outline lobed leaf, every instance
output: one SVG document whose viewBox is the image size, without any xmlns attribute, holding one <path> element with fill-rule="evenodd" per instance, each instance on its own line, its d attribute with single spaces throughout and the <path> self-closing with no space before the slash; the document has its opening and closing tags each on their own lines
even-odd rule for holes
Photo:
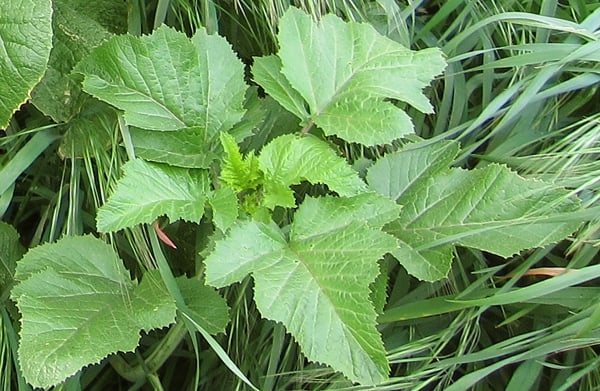
<svg viewBox="0 0 600 391">
<path fill-rule="evenodd" d="M 370 24 L 347 23 L 334 15 L 326 15 L 316 24 L 309 15 L 291 6 L 280 20 L 278 39 L 280 49 L 277 55 L 255 60 L 252 70 L 255 81 L 261 85 L 268 94 L 305 123 L 313 122 L 322 128 L 326 135 L 336 135 L 348 141 L 371 145 L 388 143 L 411 132 L 413 128 L 409 117 L 399 108 L 389 103 L 384 103 L 382 99 L 393 99 L 405 102 L 426 114 L 434 111 L 422 90 L 434 77 L 442 72 L 446 65 L 440 50 L 435 48 L 415 52 L 381 35 Z"/>
<path fill-rule="evenodd" d="M 118 36 L 96 49 L 83 61 L 79 64 L 76 70 L 84 75 L 83 87 L 86 92 L 124 111 L 124 118 L 129 125 L 147 130 L 162 131 L 184 130 L 184 134 L 151 136 L 136 131 L 137 135 L 134 140 L 141 151 L 141 156 L 154 160 L 187 167 L 206 167 L 212 156 L 202 157 L 211 153 L 213 147 L 218 144 L 218 133 L 231 130 L 243 118 L 245 93 L 247 86 L 244 81 L 244 70 L 243 65 L 224 38 L 214 35 L 208 35 L 205 29 L 201 29 L 190 39 L 183 34 L 162 25 L 147 37 Z M 191 162 L 187 160 L 187 156 L 193 156 Z"/>
<path fill-rule="evenodd" d="M 0 129 L 5 128 L 11 116 L 29 97 L 31 91 L 44 75 L 52 46 L 52 2 L 48 0 L 6 0 L 0 2 L 0 78 L 1 82 L 0 107 Z"/>
<path fill-rule="evenodd" d="M 330 190 L 337 192 L 340 196 L 353 196 L 364 190 L 366 186 L 353 169 L 347 164 L 345 160 L 336 154 L 327 143 L 311 135 L 305 136 L 291 134 L 277 137 L 263 148 L 258 159 L 260 168 L 264 174 L 264 204 L 271 209 L 277 205 L 287 207 L 296 206 L 292 191 L 289 186 L 305 180 L 310 182 L 327 184 Z"/>
<path fill-rule="evenodd" d="M 66 237 L 55 243 L 42 245 L 31 250 L 18 262 L 15 278 L 18 282 L 11 293 L 22 315 L 19 351 L 20 364 L 26 380 L 36 387 L 50 387 L 61 382 L 84 366 L 98 362 L 109 354 L 119 351 L 133 351 L 138 344 L 140 331 L 166 326 L 175 320 L 175 304 L 157 272 L 147 272 L 139 286 L 129 279 L 129 274 L 111 246 L 91 236 Z"/>
<path fill-rule="evenodd" d="M 404 206 L 402 215 L 385 229 L 400 239 L 400 246 L 392 253 L 408 271 L 418 278 L 431 281 L 445 277 L 449 270 L 452 259 L 452 246 L 458 245 L 476 248 L 506 257 L 528 248 L 537 247 L 558 241 L 576 230 L 580 223 L 576 221 L 558 221 L 551 218 L 580 209 L 579 200 L 569 196 L 569 191 L 544 182 L 524 179 L 505 167 L 495 164 L 469 171 L 457 168 L 448 168 L 459 150 L 455 142 L 440 142 L 424 146 L 409 146 L 398 153 L 385 156 L 369 169 L 367 179 L 373 189 Z"/>
<path fill-rule="evenodd" d="M 379 273 L 377 260 L 396 247 L 396 239 L 380 231 L 381 226 L 398 217 L 399 207 L 392 202 L 373 193 L 366 193 L 349 199 L 332 197 L 314 198 L 308 197 L 297 210 L 288 241 L 278 227 L 253 221 L 242 222 L 233 227 L 225 239 L 218 241 L 214 251 L 206 258 L 206 278 L 208 284 L 220 287 L 239 281 L 251 273 L 255 281 L 255 300 L 258 308 L 264 317 L 281 322 L 299 343 L 305 355 L 311 360 L 325 363 L 342 372 L 350 379 L 365 384 L 376 384 L 386 379 L 389 371 L 382 342 L 376 327 L 376 312 L 370 300 L 370 285 Z"/>
<path fill-rule="evenodd" d="M 126 163 L 123 167 L 124 174 L 117 184 L 117 188 L 104 205 L 99 208 L 97 216 L 97 227 L 100 232 L 110 232 L 143 223 L 152 223 L 158 216 L 167 215 L 171 220 L 184 219 L 190 221 L 199 221 L 204 212 L 204 206 L 207 195 L 210 191 L 208 173 L 203 170 L 193 170 L 150 163 L 137 159 Z"/>
</svg>

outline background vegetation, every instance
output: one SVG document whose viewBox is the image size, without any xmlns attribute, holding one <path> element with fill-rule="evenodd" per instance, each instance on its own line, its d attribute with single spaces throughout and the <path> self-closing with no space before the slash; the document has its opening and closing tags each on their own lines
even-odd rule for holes
<svg viewBox="0 0 600 391">
<path fill-rule="evenodd" d="M 371 23 L 383 34 L 413 49 L 440 46 L 450 65 L 428 92 L 437 113 L 428 116 L 408 108 L 418 135 L 431 140 L 451 139 L 460 141 L 463 151 L 454 164 L 472 168 L 494 162 L 504 163 L 525 176 L 553 181 L 580 195 L 586 209 L 565 218 L 587 222 L 569 241 L 520 254 L 506 261 L 475 250 L 458 248 L 450 277 L 435 283 L 418 282 L 394 262 L 389 262 L 388 305 L 379 320 L 393 374 L 388 384 L 375 387 L 357 387 L 325 367 L 308 363 L 281 326 L 262 319 L 254 306 L 251 281 L 225 289 L 233 320 L 218 342 L 238 368 L 261 390 L 319 389 L 462 390 L 472 386 L 475 390 L 573 389 L 590 390 L 600 388 L 600 356 L 596 345 L 600 343 L 600 286 L 597 281 L 574 287 L 564 278 L 549 278 L 568 269 L 585 269 L 598 263 L 600 175 L 600 6 L 594 1 L 466 1 L 367 1 L 333 0 L 291 1 L 129 0 L 123 29 L 133 34 L 147 33 L 164 23 L 191 34 L 200 26 L 225 36 L 248 65 L 252 57 L 275 52 L 277 20 L 291 3 L 317 16 L 333 12 L 346 19 Z M 70 121 L 47 118 L 29 103 L 16 114 L 0 141 L 0 187 L 13 187 L 12 197 L 0 197 L 0 217 L 18 229 L 26 248 L 67 235 L 94 231 L 96 211 L 114 187 L 127 153 L 118 144 L 117 124 L 106 117 L 105 138 L 90 138 L 88 144 L 58 148 L 54 142 Z M 191 341 L 186 338 L 158 368 L 137 368 L 135 353 L 87 368 L 58 389 L 186 389 L 198 379 L 202 390 L 244 390 L 249 387 L 225 365 L 211 347 L 201 340 L 198 362 Z M 0 342 L 0 385 L 6 390 L 27 389 L 13 360 L 16 334 L 10 310 L 2 310 Z M 130 229 L 112 239 L 133 271 L 152 262 L 152 249 L 141 229 Z M 199 260 L 196 249 L 203 247 L 202 225 L 193 229 L 185 222 L 170 225 L 167 234 L 180 238 L 182 255 L 170 254 L 174 270 L 184 272 L 191 266 L 177 259 Z M 148 356 L 156 350 L 165 334 L 159 330 L 144 337 L 138 355 Z M 351 162 L 388 151 L 341 145 Z M 287 119 L 278 115 L 264 137 L 274 137 L 273 128 Z M 56 130 L 43 136 L 36 131 L 49 127 Z"/>
</svg>

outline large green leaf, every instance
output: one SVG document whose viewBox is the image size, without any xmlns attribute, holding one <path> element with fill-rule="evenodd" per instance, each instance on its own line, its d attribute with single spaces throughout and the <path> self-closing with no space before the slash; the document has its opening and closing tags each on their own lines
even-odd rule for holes
<svg viewBox="0 0 600 391">
<path fill-rule="evenodd" d="M 458 145 L 453 142 L 440 142 L 430 145 L 410 145 L 398 153 L 385 156 L 369 169 L 367 179 L 373 189 L 404 206 L 402 216 L 385 228 L 401 241 L 400 247 L 392 253 L 410 273 L 421 279 L 431 281 L 447 276 L 452 260 L 452 245 L 459 245 L 481 249 L 507 258 L 524 249 L 541 246 L 558 241 L 576 230 L 580 222 L 553 218 L 580 208 L 578 199 L 568 197 L 569 191 L 544 182 L 524 179 L 506 167 L 494 164 L 470 171 L 457 168 L 448 168 L 458 152 Z"/>
<path fill-rule="evenodd" d="M 47 69 L 42 79 L 32 92 L 32 102 L 38 109 L 58 122 L 66 122 L 79 112 L 87 97 L 81 90 L 80 81 L 73 78 L 70 74 L 74 66 L 81 60 L 95 47 L 106 41 L 115 33 L 122 33 L 126 32 L 127 14 L 126 3 L 107 0 L 90 1 L 86 0 L 54 0 L 53 5 L 53 16 L 52 25 L 54 32 L 53 45 Z"/>
<path fill-rule="evenodd" d="M 190 39 L 183 34 L 162 25 L 150 35 L 141 37 L 123 36 L 115 37 L 105 44 L 95 49 L 76 69 L 84 75 L 83 87 L 85 91 L 121 109 L 128 124 L 143 129 L 165 131 L 194 128 L 194 133 L 186 136 L 183 141 L 194 144 L 209 152 L 213 143 L 218 143 L 218 133 L 229 130 L 242 119 L 244 112 L 243 104 L 247 87 L 243 79 L 244 75 L 243 65 L 224 38 L 207 34 L 205 29 L 201 29 Z M 175 155 L 172 162 L 167 153 L 178 155 L 181 151 L 178 140 L 174 139 L 159 147 L 157 143 L 151 143 L 166 157 L 164 161 L 174 165 L 181 164 L 181 158 Z M 143 148 L 149 150 L 147 142 Z"/>
<path fill-rule="evenodd" d="M 311 360 L 329 364 L 352 380 L 367 384 L 379 383 L 388 377 L 388 366 L 382 341 L 376 329 L 376 312 L 370 300 L 369 286 L 375 279 L 379 271 L 377 260 L 397 246 L 395 239 L 379 229 L 382 225 L 396 218 L 400 208 L 389 200 L 372 193 L 365 193 L 352 198 L 307 198 L 298 209 L 287 240 L 278 227 L 253 221 L 242 222 L 232 228 L 226 238 L 216 243 L 215 251 L 206 258 L 206 279 L 208 284 L 220 287 L 239 281 L 251 273 L 255 281 L 255 299 L 258 308 L 264 317 L 281 322 L 296 339 L 307 357 Z"/>
<path fill-rule="evenodd" d="M 346 23 L 334 15 L 325 15 L 318 24 L 308 15 L 296 8 L 290 7 L 280 21 L 278 40 L 280 49 L 277 55 L 255 60 L 253 71 L 254 79 L 274 98 L 284 107 L 307 123 L 314 122 L 328 135 L 336 135 L 346 140 L 370 145 L 387 143 L 413 131 L 412 122 L 405 112 L 384 99 L 393 99 L 408 103 L 422 112 L 429 113 L 434 110 L 421 90 L 446 67 L 440 50 L 433 48 L 420 51 L 413 51 L 381 35 L 370 24 Z"/>
<path fill-rule="evenodd" d="M 209 185 L 208 173 L 204 170 L 192 170 L 152 163 L 137 159 L 124 164 L 124 174 L 118 183 L 115 191 L 104 205 L 99 209 L 97 217 L 97 227 L 100 232 L 110 232 L 143 223 L 152 223 L 158 216 L 167 215 L 171 220 L 184 219 L 190 221 L 199 221 L 203 214 L 206 197 L 210 190 Z"/>
<path fill-rule="evenodd" d="M 0 4 L 0 92 L 0 129 L 5 128 L 14 111 L 29 98 L 31 90 L 40 80 L 45 72 L 52 46 L 52 28 L 51 23 L 52 9 L 50 0 L 2 0 Z"/>
<path fill-rule="evenodd" d="M 304 180 L 314 183 L 326 183 L 330 190 L 337 192 L 340 196 L 350 196 L 355 195 L 364 190 L 366 186 L 355 171 L 325 142 L 311 135 L 303 136 L 290 134 L 278 137 L 265 146 L 262 150 L 259 157 L 259 167 L 264 173 L 264 205 L 271 208 L 277 205 L 288 207 L 296 206 L 290 185 L 299 183 Z"/>
<path fill-rule="evenodd" d="M 31 250 L 18 263 L 15 278 L 18 282 L 11 293 L 22 315 L 19 351 L 20 364 L 26 380 L 36 387 L 49 387 L 76 373 L 83 366 L 98 362 L 109 354 L 119 351 L 132 351 L 138 344 L 140 331 L 166 326 L 174 321 L 176 307 L 158 273 L 148 271 L 139 285 L 129 279 L 129 274 L 111 246 L 91 236 L 67 237 L 55 243 L 42 245 Z"/>
</svg>

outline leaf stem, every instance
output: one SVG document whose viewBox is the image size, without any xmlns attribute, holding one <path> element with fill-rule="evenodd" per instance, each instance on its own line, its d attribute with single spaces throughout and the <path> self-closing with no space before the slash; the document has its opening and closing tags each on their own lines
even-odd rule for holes
<svg viewBox="0 0 600 391">
<path fill-rule="evenodd" d="M 309 134 L 308 133 L 313 126 L 314 124 L 315 123 L 311 120 L 309 120 L 307 124 L 301 129 L 300 133 L 303 135 Z"/>
</svg>

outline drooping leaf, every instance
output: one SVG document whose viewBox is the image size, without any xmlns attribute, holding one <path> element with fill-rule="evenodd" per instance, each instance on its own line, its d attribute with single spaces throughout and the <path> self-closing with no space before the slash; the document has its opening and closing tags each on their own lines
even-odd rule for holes
<svg viewBox="0 0 600 391">
<path fill-rule="evenodd" d="M 260 168 L 264 174 L 264 205 L 271 208 L 277 205 L 288 207 L 293 207 L 295 202 L 290 185 L 299 183 L 305 180 L 314 184 L 318 183 L 327 184 L 330 190 L 337 192 L 340 196 L 354 196 L 365 189 L 365 184 L 343 158 L 337 155 L 327 143 L 311 135 L 301 136 L 293 134 L 278 137 L 265 146 L 262 150 L 258 159 Z"/>
<path fill-rule="evenodd" d="M 226 327 L 229 322 L 229 309 L 224 298 L 220 296 L 216 290 L 203 284 L 199 279 L 190 279 L 183 277 L 177 278 L 177 284 L 186 304 L 187 308 L 190 312 L 189 315 L 210 334 L 216 334 L 224 332 Z"/>
<path fill-rule="evenodd" d="M 226 238 L 217 242 L 214 252 L 206 258 L 206 279 L 208 284 L 220 287 L 239 281 L 251 273 L 255 281 L 255 301 L 263 317 L 282 322 L 299 343 L 305 355 L 311 360 L 325 363 L 342 372 L 351 380 L 366 384 L 375 384 L 387 378 L 388 367 L 381 339 L 376 329 L 376 313 L 369 299 L 369 286 L 375 279 L 379 270 L 377 260 L 396 247 L 396 240 L 380 230 L 381 226 L 397 217 L 400 208 L 391 201 L 372 193 L 365 193 L 351 198 L 307 198 L 299 208 L 292 224 L 288 241 L 278 227 L 254 221 L 242 222 L 232 228 Z"/>
<path fill-rule="evenodd" d="M 253 71 L 254 79 L 285 108 L 296 115 L 305 123 L 314 122 L 328 135 L 336 135 L 348 141 L 371 145 L 387 143 L 413 131 L 412 122 L 404 111 L 383 99 L 393 99 L 405 102 L 425 113 L 433 112 L 433 108 L 421 90 L 446 67 L 440 50 L 433 48 L 420 51 L 413 51 L 381 35 L 370 24 L 346 23 L 334 15 L 325 15 L 318 24 L 309 15 L 291 6 L 280 20 L 278 39 L 280 49 L 277 55 L 255 60 Z"/>
<path fill-rule="evenodd" d="M 0 129 L 5 128 L 14 111 L 29 98 L 31 90 L 40 80 L 45 72 L 52 46 L 52 9 L 50 0 L 6 0 L 0 2 L 0 91 Z"/>
<path fill-rule="evenodd" d="M 119 180 L 116 190 L 99 210 L 97 216 L 97 227 L 100 232 L 110 232 L 143 223 L 152 223 L 158 216 L 166 215 L 172 220 L 182 219 L 194 222 L 199 221 L 203 214 L 206 197 L 210 190 L 209 185 L 208 173 L 204 170 L 193 170 L 145 162 L 137 158 L 125 164 L 123 168 L 123 177 Z"/>
<path fill-rule="evenodd" d="M 82 158 L 88 155 L 94 155 L 95 151 L 108 150 L 116 140 L 114 134 L 118 124 L 118 118 L 115 109 L 104 103 L 89 97 L 82 106 L 80 113 L 67 124 L 63 126 L 66 130 L 60 144 L 58 152 L 62 158 Z"/>
<path fill-rule="evenodd" d="M 441 142 L 426 146 L 410 145 L 398 153 L 385 156 L 369 169 L 367 179 L 373 189 L 404 206 L 401 217 L 385 228 L 401 241 L 400 247 L 392 253 L 408 271 L 418 278 L 431 281 L 443 278 L 448 273 L 452 259 L 452 245 L 458 245 L 476 248 L 506 257 L 528 248 L 543 246 L 558 241 L 573 232 L 580 223 L 575 221 L 552 221 L 553 217 L 576 210 L 580 207 L 578 199 L 568 197 L 569 191 L 544 182 L 524 179 L 505 167 L 494 164 L 479 169 L 469 170 L 448 167 L 458 152 L 458 144 L 451 142 Z"/>
<path fill-rule="evenodd" d="M 53 16 L 52 25 L 54 33 L 53 44 L 47 69 L 42 79 L 32 92 L 32 102 L 40 111 L 49 116 L 56 122 L 63 122 L 67 121 L 77 114 L 87 99 L 87 95 L 82 92 L 80 82 L 73 78 L 70 74 L 74 66 L 81 60 L 95 47 L 109 39 L 112 35 L 126 32 L 127 14 L 126 3 L 109 0 L 90 1 L 86 0 L 54 0 L 53 5 Z"/>
<path fill-rule="evenodd" d="M 6 287 L 13 279 L 16 266 L 16 262 L 20 259 L 24 252 L 23 246 L 19 242 L 19 236 L 16 230 L 10 225 L 0 221 L 0 295 Z"/>
<path fill-rule="evenodd" d="M 31 250 L 18 262 L 15 278 L 18 282 L 11 293 L 22 315 L 19 351 L 20 364 L 26 380 L 36 387 L 49 387 L 59 383 L 86 365 L 98 362 L 108 355 L 118 351 L 132 351 L 138 344 L 140 331 L 166 326 L 173 322 L 175 317 L 175 304 L 157 273 L 148 271 L 139 285 L 129 279 L 129 274 L 111 246 L 91 236 L 67 237 L 55 243 L 42 245 Z"/>
<path fill-rule="evenodd" d="M 246 86 L 243 79 L 243 65 L 233 52 L 230 46 L 222 37 L 207 34 L 205 29 L 201 29 L 190 39 L 175 30 L 162 26 L 154 31 L 152 35 L 139 37 L 125 36 L 115 37 L 105 44 L 97 48 L 76 69 L 84 75 L 83 89 L 87 92 L 123 110 L 128 125 L 150 130 L 169 131 L 198 126 L 203 130 L 198 145 L 208 145 L 218 136 L 219 132 L 228 130 L 241 119 L 244 113 L 243 105 Z"/>
<path fill-rule="evenodd" d="M 175 132 L 160 132 L 152 131 L 136 128 L 131 128 L 130 132 L 137 156 L 146 160 L 167 164 L 180 167 L 193 168 L 206 168 L 210 167 L 210 163 L 217 158 L 217 155 L 211 151 L 202 141 L 204 138 L 204 130 L 198 127 L 182 128 Z"/>
</svg>

